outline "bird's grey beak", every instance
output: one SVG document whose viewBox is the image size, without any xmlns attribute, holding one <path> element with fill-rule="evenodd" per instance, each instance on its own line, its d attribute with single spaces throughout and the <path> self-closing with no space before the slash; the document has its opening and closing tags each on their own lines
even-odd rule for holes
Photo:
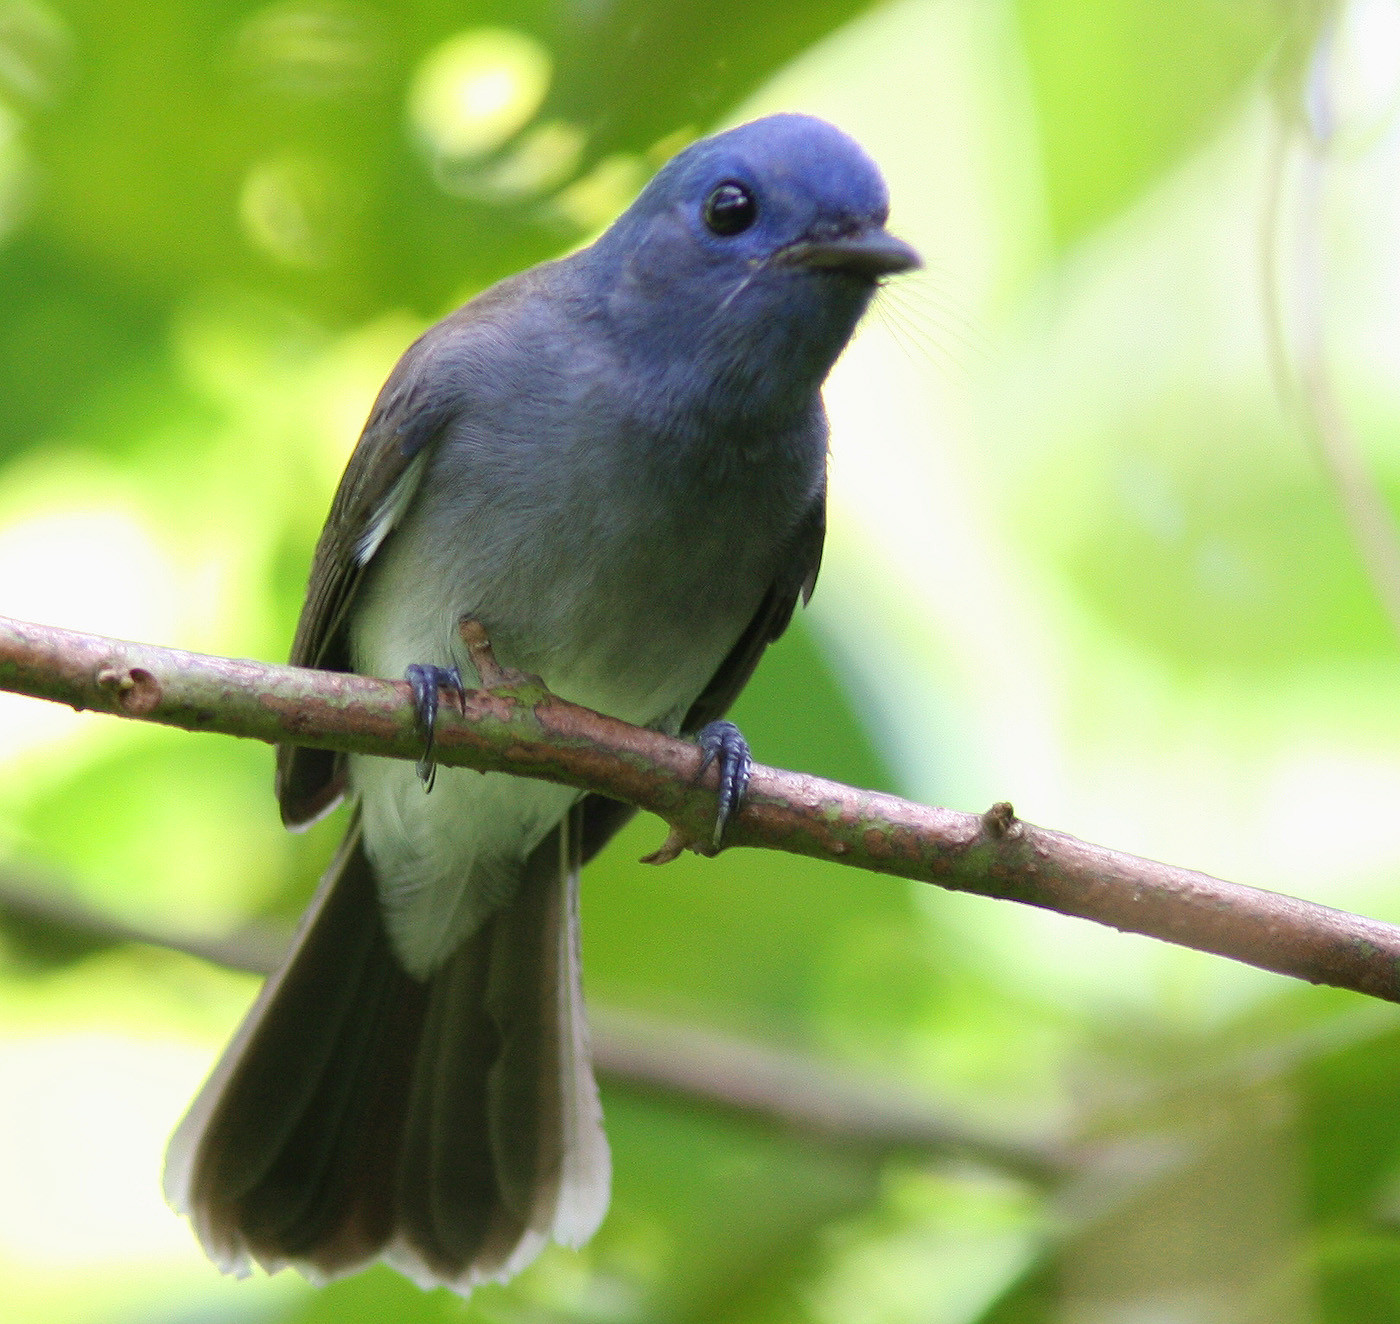
<svg viewBox="0 0 1400 1324">
<path fill-rule="evenodd" d="M 922 264 L 919 254 L 908 244 L 877 226 L 842 235 L 798 240 L 782 249 L 779 256 L 783 262 L 818 269 L 843 271 L 871 279 L 919 268 Z"/>
</svg>

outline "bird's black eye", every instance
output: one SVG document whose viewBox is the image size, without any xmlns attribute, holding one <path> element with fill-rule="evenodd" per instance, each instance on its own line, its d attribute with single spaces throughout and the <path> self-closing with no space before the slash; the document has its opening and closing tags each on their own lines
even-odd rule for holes
<svg viewBox="0 0 1400 1324">
<path fill-rule="evenodd" d="M 703 215 L 706 226 L 715 234 L 726 237 L 735 235 L 749 228 L 757 217 L 757 203 L 747 188 L 735 182 L 726 182 L 717 186 L 705 201 Z"/>
</svg>

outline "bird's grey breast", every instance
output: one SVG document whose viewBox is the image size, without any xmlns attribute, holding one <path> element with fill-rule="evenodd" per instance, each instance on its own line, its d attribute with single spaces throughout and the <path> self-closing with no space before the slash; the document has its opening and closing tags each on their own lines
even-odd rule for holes
<svg viewBox="0 0 1400 1324">
<path fill-rule="evenodd" d="M 798 523 L 820 493 L 825 463 L 825 423 L 815 393 L 805 408 L 775 419 L 754 419 L 716 405 L 693 373 L 639 374 L 598 327 L 537 299 L 533 315 L 475 329 L 456 351 L 439 351 L 436 371 L 449 373 L 460 403 L 431 455 L 401 527 L 378 558 L 360 628 L 359 664 L 380 674 L 399 674 L 409 662 L 438 660 L 462 614 L 482 620 L 502 661 L 535 672 L 562 695 L 635 721 L 663 722 L 677 705 L 683 710 L 706 684 L 759 606 Z"/>
</svg>

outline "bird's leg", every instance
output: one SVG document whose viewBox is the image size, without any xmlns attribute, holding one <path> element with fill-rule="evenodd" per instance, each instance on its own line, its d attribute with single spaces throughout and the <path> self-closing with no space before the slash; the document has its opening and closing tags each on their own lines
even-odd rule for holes
<svg viewBox="0 0 1400 1324">
<path fill-rule="evenodd" d="M 412 664 L 405 670 L 405 678 L 412 689 L 419 725 L 425 732 L 425 747 L 415 768 L 427 794 L 435 785 L 436 765 L 432 757 L 439 700 L 439 690 L 445 688 L 456 697 L 459 709 L 465 710 L 465 693 L 459 668 L 455 666 L 444 668 L 429 664 Z"/>
<path fill-rule="evenodd" d="M 717 810 L 711 845 L 712 852 L 717 852 L 721 847 L 726 826 L 731 816 L 741 806 L 747 787 L 753 762 L 748 744 L 736 725 L 726 720 L 716 720 L 702 727 L 695 738 L 702 752 L 702 760 L 696 775 L 697 782 L 713 762 L 718 764 Z"/>
</svg>

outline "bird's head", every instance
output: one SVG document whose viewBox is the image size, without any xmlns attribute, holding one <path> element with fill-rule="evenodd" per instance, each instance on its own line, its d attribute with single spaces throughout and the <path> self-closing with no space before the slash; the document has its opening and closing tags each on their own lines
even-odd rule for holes
<svg viewBox="0 0 1400 1324">
<path fill-rule="evenodd" d="M 804 115 L 784 114 L 761 119 L 697 142 L 672 159 L 594 248 L 612 277 L 609 301 L 620 322 L 653 341 L 663 354 L 746 358 L 759 369 L 772 365 L 812 389 L 824 377 L 883 278 L 919 266 L 918 253 L 886 230 L 889 197 L 878 169 L 853 140 L 824 121 Z"/>
</svg>

